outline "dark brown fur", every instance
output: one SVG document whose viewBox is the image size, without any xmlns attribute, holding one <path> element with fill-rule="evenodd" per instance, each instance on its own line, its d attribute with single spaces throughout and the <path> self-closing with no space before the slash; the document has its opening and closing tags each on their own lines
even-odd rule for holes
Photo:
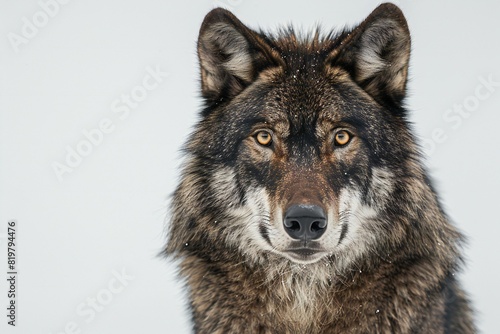
<svg viewBox="0 0 500 334">
<path fill-rule="evenodd" d="M 322 36 L 319 32 L 310 38 L 302 38 L 289 29 L 275 36 L 254 32 L 226 10 L 216 9 L 208 14 L 201 27 L 198 48 L 201 66 L 202 93 L 206 103 L 201 119 L 186 148 L 187 157 L 181 180 L 172 200 L 172 216 L 166 253 L 179 261 L 181 276 L 186 279 L 195 333 L 475 333 L 469 302 L 454 277 L 461 264 L 460 249 L 463 237 L 447 220 L 420 160 L 419 151 L 411 133 L 403 106 L 408 72 L 410 37 L 404 16 L 396 6 L 384 3 L 356 28 Z M 296 204 L 314 204 L 331 213 L 326 237 L 304 243 L 304 247 L 325 249 L 325 255 L 318 260 L 306 255 L 296 261 L 286 255 L 289 247 L 299 247 L 299 241 L 291 241 L 283 231 L 280 220 L 287 207 Z M 345 148 L 332 145 L 332 136 L 339 128 L 349 130 L 353 138 Z M 262 128 L 273 134 L 272 147 L 256 144 L 255 136 Z M 357 202 L 343 211 L 343 201 Z"/>
</svg>

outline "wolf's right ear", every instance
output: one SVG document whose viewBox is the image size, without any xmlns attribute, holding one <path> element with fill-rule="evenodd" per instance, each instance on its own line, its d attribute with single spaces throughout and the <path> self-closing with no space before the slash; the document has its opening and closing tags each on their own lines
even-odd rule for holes
<svg viewBox="0 0 500 334">
<path fill-rule="evenodd" d="M 243 24 L 230 12 L 221 8 L 216 8 L 207 14 L 200 29 L 198 44 L 198 53 L 201 70 L 201 81 L 203 97 L 212 103 L 223 98 L 231 98 L 235 96 L 256 79 L 259 72 L 268 67 L 279 65 L 280 57 L 264 39 L 257 33 L 248 28 Z"/>
</svg>

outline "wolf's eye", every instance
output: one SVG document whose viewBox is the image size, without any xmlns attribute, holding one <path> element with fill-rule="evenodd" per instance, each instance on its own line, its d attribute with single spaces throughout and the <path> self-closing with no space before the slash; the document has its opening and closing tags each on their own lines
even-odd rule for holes
<svg viewBox="0 0 500 334">
<path fill-rule="evenodd" d="M 338 146 L 343 146 L 347 144 L 350 140 L 351 139 L 351 135 L 346 131 L 345 130 L 341 130 L 335 134 L 335 145 Z"/>
<path fill-rule="evenodd" d="M 272 137 L 270 133 L 266 131 L 259 131 L 256 135 L 256 137 L 255 137 L 258 143 L 263 146 L 268 146 L 270 145 L 272 141 Z"/>
</svg>

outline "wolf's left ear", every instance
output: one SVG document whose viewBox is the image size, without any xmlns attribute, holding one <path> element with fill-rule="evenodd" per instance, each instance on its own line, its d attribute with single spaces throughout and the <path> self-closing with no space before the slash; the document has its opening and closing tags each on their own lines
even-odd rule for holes
<svg viewBox="0 0 500 334">
<path fill-rule="evenodd" d="M 230 12 L 221 8 L 216 8 L 207 14 L 200 29 L 198 44 L 198 53 L 201 70 L 202 95 L 209 101 L 214 102 L 222 98 L 231 98 L 235 96 L 256 79 L 257 75 L 266 67 L 279 65 L 280 57 L 264 39 L 260 34 L 248 28 Z"/>
<path fill-rule="evenodd" d="M 332 51 L 328 60 L 331 65 L 343 67 L 350 73 L 355 82 L 380 103 L 384 104 L 389 103 L 400 106 L 405 95 L 410 51 L 410 35 L 404 15 L 398 7 L 389 3 L 385 3 L 376 8 L 366 19 L 341 41 L 341 45 Z"/>
</svg>

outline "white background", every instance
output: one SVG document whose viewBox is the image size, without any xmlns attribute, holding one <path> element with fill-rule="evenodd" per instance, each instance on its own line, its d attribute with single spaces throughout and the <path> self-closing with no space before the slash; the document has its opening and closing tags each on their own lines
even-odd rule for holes
<svg viewBox="0 0 500 334">
<path fill-rule="evenodd" d="M 201 103 L 198 97 L 198 72 L 195 44 L 199 27 L 205 14 L 216 5 L 224 5 L 251 27 L 271 29 L 290 22 L 308 30 L 318 23 L 327 28 L 360 22 L 377 6 L 378 1 L 254 1 L 246 0 L 198 1 L 72 1 L 59 7 L 57 12 L 44 23 L 41 5 L 36 1 L 2 1 L 0 13 L 0 267 L 6 272 L 6 226 L 9 219 L 18 220 L 18 258 L 19 264 L 18 327 L 12 328 L 6 324 L 7 282 L 0 273 L 0 332 L 7 333 L 188 333 L 189 325 L 181 284 L 176 281 L 174 266 L 156 256 L 164 241 L 164 227 L 168 198 L 176 184 L 181 155 L 179 151 L 194 123 Z M 422 141 L 437 131 L 443 137 L 427 160 L 449 216 L 469 237 L 467 252 L 468 266 L 461 278 L 478 311 L 479 326 L 484 333 L 495 333 L 498 323 L 500 231 L 499 207 L 500 171 L 499 107 L 500 86 L 493 87 L 488 97 L 481 100 L 474 97 L 477 91 L 486 92 L 479 78 L 500 82 L 500 35 L 498 25 L 499 3 L 494 1 L 398 1 L 408 20 L 412 36 L 412 54 L 408 104 L 416 130 Z M 64 164 L 68 146 L 75 149 L 85 138 L 81 131 L 95 129 L 105 117 L 115 126 L 70 173 L 65 173 L 60 182 L 53 169 L 53 162 Z M 148 67 L 170 73 L 124 120 L 112 111 L 112 104 L 141 85 Z M 9 40 L 15 34 L 21 36 L 25 20 L 32 22 L 34 16 L 43 23 L 41 28 L 16 49 Z M 452 123 L 442 119 L 454 105 L 465 105 L 472 110 Z M 90 310 L 89 301 L 97 297 L 106 303 L 94 317 L 76 310 Z M 113 271 L 123 271 L 132 278 L 123 287 L 115 281 Z"/>
</svg>

